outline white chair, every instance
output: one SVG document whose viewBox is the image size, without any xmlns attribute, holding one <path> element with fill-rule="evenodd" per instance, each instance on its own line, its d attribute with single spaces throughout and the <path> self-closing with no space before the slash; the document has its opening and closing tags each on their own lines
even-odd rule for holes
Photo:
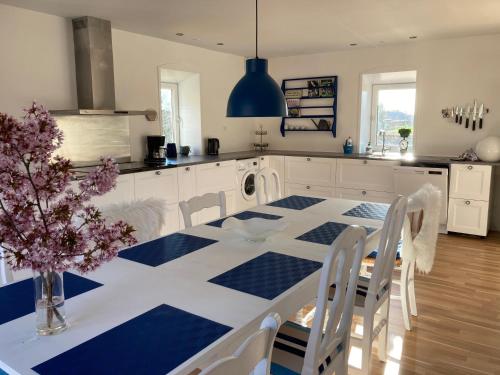
<svg viewBox="0 0 500 375">
<path fill-rule="evenodd" d="M 180 208 L 184 219 L 185 228 L 189 228 L 192 227 L 192 214 L 197 212 L 203 209 L 218 206 L 220 207 L 220 218 L 227 216 L 226 207 L 226 197 L 224 191 L 220 191 L 219 193 L 208 193 L 201 196 L 193 197 L 187 201 L 183 201 L 179 203 Z"/>
<path fill-rule="evenodd" d="M 407 330 L 411 330 L 411 315 L 417 316 L 417 311 L 414 281 L 415 266 L 420 271 L 424 273 L 430 272 L 432 268 L 435 255 L 439 226 L 439 222 L 441 207 L 441 191 L 436 187 L 430 184 L 426 184 L 416 192 L 408 197 L 408 206 L 407 210 L 408 214 L 404 224 L 402 250 L 402 261 L 400 281 L 401 299 L 403 317 L 404 325 Z"/>
<path fill-rule="evenodd" d="M 114 222 L 122 220 L 134 227 L 135 231 L 133 234 L 138 242 L 145 242 L 165 235 L 164 231 L 166 226 L 168 209 L 167 208 L 167 203 L 164 199 L 151 198 L 143 200 L 139 200 L 128 203 L 113 204 L 105 206 L 101 209 L 103 217 L 109 222 Z"/>
<path fill-rule="evenodd" d="M 278 333 L 273 354 L 273 364 L 306 375 L 347 374 L 351 323 L 358 278 L 366 242 L 366 229 L 355 226 L 351 226 L 342 232 L 332 244 L 324 261 L 321 273 L 314 316 L 311 330 L 287 321 Z M 346 293 L 337 293 L 330 302 L 329 297 L 330 287 L 333 283 Z M 301 371 L 299 366 L 303 359 Z"/>
<path fill-rule="evenodd" d="M 395 260 L 398 244 L 400 239 L 407 206 L 407 199 L 402 196 L 398 196 L 391 205 L 386 216 L 382 230 L 377 255 L 372 273 L 370 278 L 360 276 L 358 283 L 354 308 L 354 315 L 363 317 L 363 336 L 354 333 L 351 338 L 352 342 L 361 344 L 362 356 L 361 370 L 365 375 L 370 373 L 371 350 L 374 339 L 378 337 L 378 355 L 380 360 L 385 362 L 387 354 L 387 343 L 389 316 L 390 296 L 392 284 L 392 276 L 395 265 Z M 337 289 L 332 288 L 332 293 Z"/>
<path fill-rule="evenodd" d="M 0 245 L 0 286 L 3 285 L 10 283 L 14 280 L 13 277 L 13 273 L 9 265 L 8 265 L 3 253 L 3 249 Z"/>
<path fill-rule="evenodd" d="M 262 322 L 259 330 L 246 339 L 244 343 L 240 346 L 232 356 L 220 360 L 214 363 L 200 373 L 200 375 L 224 375 L 239 374 L 244 375 L 248 374 L 259 375 L 266 375 L 270 374 L 270 366 L 272 349 L 276 334 L 281 324 L 280 315 L 273 313 L 267 316 Z"/>
<path fill-rule="evenodd" d="M 255 183 L 257 200 L 258 204 L 265 204 L 270 202 L 281 198 L 281 189 L 279 176 L 276 170 L 268 167 L 264 167 L 258 171 L 255 177 Z"/>
</svg>

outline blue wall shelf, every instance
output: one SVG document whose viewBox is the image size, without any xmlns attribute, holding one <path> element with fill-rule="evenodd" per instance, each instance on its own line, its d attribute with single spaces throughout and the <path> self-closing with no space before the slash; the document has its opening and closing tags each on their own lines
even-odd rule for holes
<svg viewBox="0 0 500 375">
<path fill-rule="evenodd" d="M 282 81 L 281 88 L 287 100 L 289 115 L 281 118 L 280 132 L 284 138 L 286 132 L 295 131 L 313 131 L 330 132 L 336 138 L 337 117 L 338 76 L 333 75 L 331 76 L 310 77 L 286 79 Z M 329 129 L 318 129 L 316 125 L 321 120 L 329 121 Z"/>
</svg>

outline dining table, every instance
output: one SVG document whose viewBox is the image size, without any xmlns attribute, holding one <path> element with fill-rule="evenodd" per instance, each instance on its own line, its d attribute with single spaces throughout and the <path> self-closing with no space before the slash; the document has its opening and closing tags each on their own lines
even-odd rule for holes
<svg viewBox="0 0 500 375">
<path fill-rule="evenodd" d="M 315 298 L 323 260 L 332 242 L 349 225 L 363 226 L 367 231 L 365 256 L 377 248 L 381 230 L 389 205 L 335 198 L 293 195 L 231 215 L 243 221 L 255 217 L 287 223 L 264 240 L 252 241 L 222 226 L 224 218 L 199 225 L 121 250 L 117 257 L 94 271 L 84 274 L 69 270 L 64 273 L 65 310 L 69 325 L 65 331 L 53 336 L 36 335 L 32 272 L 27 270 L 14 272 L 14 281 L 0 287 L 0 373 L 23 374 L 189 374 L 231 354 L 253 332 L 259 329 L 261 321 L 271 312 L 279 313 L 283 322 Z"/>
</svg>

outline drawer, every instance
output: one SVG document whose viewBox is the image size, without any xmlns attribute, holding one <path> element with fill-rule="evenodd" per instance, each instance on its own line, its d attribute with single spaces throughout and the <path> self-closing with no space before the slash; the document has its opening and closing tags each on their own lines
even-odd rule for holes
<svg viewBox="0 0 500 375">
<path fill-rule="evenodd" d="M 450 183 L 450 197 L 487 201 L 490 199 L 490 195 L 492 171 L 492 167 L 485 165 L 459 164 L 451 164 Z"/>
<path fill-rule="evenodd" d="M 354 189 L 336 188 L 335 192 L 336 192 L 335 196 L 338 198 L 363 201 L 382 203 L 392 203 L 395 197 L 396 193 L 391 193 L 375 191 Z"/>
<path fill-rule="evenodd" d="M 285 196 L 296 195 L 309 196 L 320 197 L 324 197 L 326 198 L 334 196 L 334 189 L 329 187 L 313 185 L 297 184 L 285 183 Z"/>
<path fill-rule="evenodd" d="M 337 161 L 336 180 L 336 186 L 342 188 L 356 189 L 361 190 L 387 192 L 394 193 L 393 167 L 401 164 L 397 161 L 362 160 L 348 159 L 343 159 Z"/>
<path fill-rule="evenodd" d="M 130 203 L 134 198 L 134 174 L 126 174 L 124 175 L 120 175 L 117 177 L 116 186 L 113 190 L 101 196 L 96 196 L 91 198 L 91 203 L 98 207 L 102 207 L 110 204 L 126 203 Z M 78 182 L 72 182 L 77 190 L 78 188 Z"/>
<path fill-rule="evenodd" d="M 135 198 L 138 199 L 156 198 L 165 199 L 168 204 L 178 203 L 179 199 L 178 190 L 178 177 L 176 168 L 164 169 L 160 170 L 143 172 L 134 174 L 135 182 Z"/>
<path fill-rule="evenodd" d="M 285 157 L 285 182 L 301 184 L 331 187 L 335 187 L 335 179 L 336 159 L 307 157 Z"/>
<path fill-rule="evenodd" d="M 220 191 L 225 191 L 234 190 L 236 185 L 236 163 L 234 159 L 230 161 L 202 164 L 195 166 L 196 178 L 196 191 L 197 195 L 202 195 L 210 192 L 214 193 Z"/>
<path fill-rule="evenodd" d="M 488 215 L 489 203 L 485 201 L 480 201 L 456 198 L 450 198 L 449 202 L 448 219 L 447 227 L 448 231 L 475 235 L 486 236 L 488 231 Z"/>
</svg>

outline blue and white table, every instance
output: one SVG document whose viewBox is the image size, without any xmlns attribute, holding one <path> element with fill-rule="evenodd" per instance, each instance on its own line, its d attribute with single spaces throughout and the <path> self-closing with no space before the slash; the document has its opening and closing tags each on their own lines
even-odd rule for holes
<svg viewBox="0 0 500 375">
<path fill-rule="evenodd" d="M 358 207 L 362 202 L 331 198 L 317 201 L 295 197 L 279 203 L 259 206 L 249 210 L 258 214 L 243 214 L 243 218 L 266 214 L 268 218 L 287 222 L 289 227 L 262 243 L 248 242 L 220 228 L 217 223 L 194 227 L 166 239 L 153 241 L 124 250 L 120 256 L 84 277 L 102 285 L 68 299 L 65 305 L 70 327 L 65 333 L 51 337 L 39 337 L 35 335 L 35 321 L 32 313 L 0 323 L 0 368 L 12 374 L 51 373 L 56 367 L 59 373 L 70 373 L 78 367 L 82 373 L 139 373 L 132 365 L 145 359 L 132 357 L 145 355 L 149 367 L 144 373 L 187 374 L 196 368 L 203 368 L 217 359 L 228 355 L 252 332 L 258 329 L 261 321 L 269 312 L 278 312 L 284 320 L 314 298 L 319 278 L 319 270 L 332 234 L 341 231 L 343 224 L 356 224 L 371 228 L 366 249 L 366 255 L 377 247 L 380 229 L 384 223 L 372 212 L 387 209 L 385 205 Z M 19 272 L 15 274 L 16 282 L 31 277 L 31 272 Z M 288 274 L 279 276 L 279 267 L 287 267 Z M 4 307 L 0 298 L 0 321 Z M 207 333 L 200 336 L 200 329 Z"/>
</svg>

